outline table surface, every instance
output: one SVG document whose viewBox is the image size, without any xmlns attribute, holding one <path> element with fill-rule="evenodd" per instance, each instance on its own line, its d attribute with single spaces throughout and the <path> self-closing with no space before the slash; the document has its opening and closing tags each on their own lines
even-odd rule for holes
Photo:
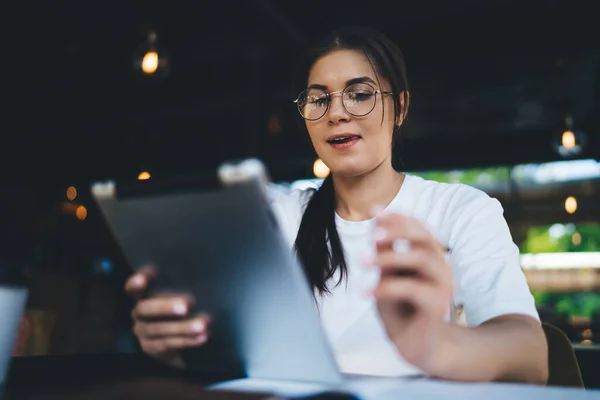
<svg viewBox="0 0 600 400">
<path fill-rule="evenodd" d="M 79 384 L 75 383 L 71 384 L 49 385 L 41 387 L 19 388 L 8 388 L 1 400 L 42 400 L 75 399 L 103 400 L 107 399 L 116 400 L 128 400 L 145 399 L 150 400 L 167 399 L 196 400 L 200 399 L 215 400 L 262 400 L 272 398 L 270 393 L 247 393 L 205 390 L 203 384 L 180 381 L 172 378 L 154 378 L 129 379 L 110 382 L 103 382 Z"/>
<path fill-rule="evenodd" d="M 78 356 L 29 357 L 12 361 L 2 400 L 41 399 L 172 399 L 249 400 L 275 399 L 277 391 L 277 386 L 253 386 L 251 390 L 244 389 L 244 385 L 227 387 L 223 391 L 207 390 L 206 387 L 224 381 L 244 382 L 240 378 L 223 373 L 213 372 L 194 373 L 171 370 L 141 355 L 92 355 Z M 351 400 L 351 392 L 361 399 L 393 400 L 402 399 L 443 399 L 447 398 L 499 400 L 510 399 L 542 400 L 564 399 L 577 400 L 600 399 L 600 390 L 589 390 L 506 384 L 465 384 L 417 379 L 397 380 L 385 379 L 380 383 L 367 377 L 365 381 L 348 385 L 326 396 L 318 396 L 324 400 Z"/>
</svg>

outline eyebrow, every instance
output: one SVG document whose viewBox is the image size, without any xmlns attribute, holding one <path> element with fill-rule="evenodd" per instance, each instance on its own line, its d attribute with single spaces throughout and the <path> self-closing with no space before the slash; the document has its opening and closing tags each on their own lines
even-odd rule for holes
<svg viewBox="0 0 600 400">
<path fill-rule="evenodd" d="M 346 86 L 362 83 L 369 83 L 375 85 L 376 85 L 376 82 L 368 76 L 363 76 L 361 77 L 353 78 L 349 80 L 346 81 Z M 319 89 L 325 91 L 328 89 L 326 85 L 318 84 L 312 84 L 307 87 L 310 89 Z"/>
</svg>

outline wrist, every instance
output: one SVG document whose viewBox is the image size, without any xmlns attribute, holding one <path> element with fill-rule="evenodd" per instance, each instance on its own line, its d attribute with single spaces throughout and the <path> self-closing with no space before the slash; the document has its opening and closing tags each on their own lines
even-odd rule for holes
<svg viewBox="0 0 600 400">
<path fill-rule="evenodd" d="M 457 362 L 461 356 L 459 336 L 465 332 L 460 332 L 463 327 L 444 323 L 436 330 L 435 339 L 431 344 L 431 350 L 423 361 L 422 370 L 432 377 L 443 379 L 448 379 L 453 369 L 457 366 Z"/>
<path fill-rule="evenodd" d="M 439 338 L 424 369 L 422 369 L 432 377 L 446 380 L 472 382 L 470 381 L 485 382 L 495 381 L 498 377 L 498 372 L 496 368 L 497 362 L 485 362 L 485 356 L 481 352 L 486 350 L 481 348 L 477 343 L 477 332 L 475 328 L 456 325 L 454 324 L 446 324 L 439 329 Z"/>
</svg>

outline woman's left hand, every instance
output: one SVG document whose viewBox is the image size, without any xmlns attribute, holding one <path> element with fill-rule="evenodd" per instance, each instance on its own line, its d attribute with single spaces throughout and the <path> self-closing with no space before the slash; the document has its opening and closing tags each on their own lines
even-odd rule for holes
<svg viewBox="0 0 600 400">
<path fill-rule="evenodd" d="M 426 372 L 433 369 L 437 358 L 443 357 L 444 347 L 444 330 L 447 326 L 446 319 L 451 307 L 453 292 L 453 277 L 452 268 L 446 256 L 447 251 L 432 235 L 422 223 L 411 217 L 395 214 L 383 214 L 376 217 L 376 254 L 370 265 L 381 270 L 380 281 L 372 293 L 377 303 L 379 313 L 388 335 L 404 359 L 416 367 Z"/>
</svg>

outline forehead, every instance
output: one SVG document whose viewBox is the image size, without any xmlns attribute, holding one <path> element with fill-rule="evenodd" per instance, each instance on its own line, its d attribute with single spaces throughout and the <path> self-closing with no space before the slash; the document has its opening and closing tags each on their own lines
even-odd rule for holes
<svg viewBox="0 0 600 400">
<path fill-rule="evenodd" d="M 362 52 L 354 50 L 336 50 L 325 55 L 318 59 L 312 67 L 309 73 L 308 82 L 309 85 L 318 84 L 326 86 L 330 89 L 335 90 L 340 90 L 344 88 L 347 81 L 354 78 L 366 76 L 377 82 L 377 76 L 367 58 Z"/>
</svg>

